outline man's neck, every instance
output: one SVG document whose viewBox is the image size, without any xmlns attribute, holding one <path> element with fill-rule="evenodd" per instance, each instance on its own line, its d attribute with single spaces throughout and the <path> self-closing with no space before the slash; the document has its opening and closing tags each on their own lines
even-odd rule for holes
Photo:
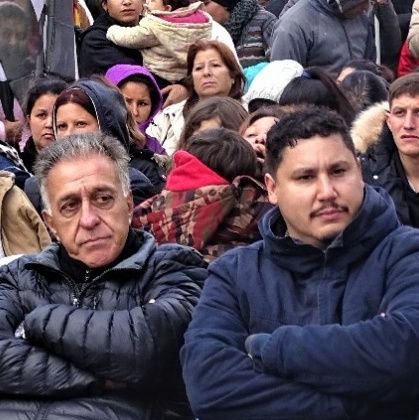
<svg viewBox="0 0 419 420">
<path fill-rule="evenodd" d="M 408 180 L 410 185 L 415 192 L 419 192 L 419 156 L 414 156 L 416 157 L 409 156 L 399 153 L 400 160 L 404 169 L 406 177 Z"/>
</svg>

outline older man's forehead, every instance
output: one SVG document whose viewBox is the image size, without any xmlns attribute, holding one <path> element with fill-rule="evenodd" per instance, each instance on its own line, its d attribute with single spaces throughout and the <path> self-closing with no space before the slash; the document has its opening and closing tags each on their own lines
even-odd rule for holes
<svg viewBox="0 0 419 420">
<path fill-rule="evenodd" d="M 55 193 L 56 197 L 64 195 L 73 190 L 75 191 L 81 188 L 90 190 L 95 189 L 103 189 L 116 190 L 122 186 L 118 176 L 115 164 L 109 158 L 99 155 L 92 155 L 88 157 L 80 157 L 64 160 L 56 164 L 49 173 L 47 179 L 47 189 L 50 194 Z"/>
</svg>

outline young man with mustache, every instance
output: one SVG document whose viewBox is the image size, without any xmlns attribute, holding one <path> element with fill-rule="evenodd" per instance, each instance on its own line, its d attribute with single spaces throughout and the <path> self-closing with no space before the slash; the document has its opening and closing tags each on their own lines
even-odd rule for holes
<svg viewBox="0 0 419 420">
<path fill-rule="evenodd" d="M 285 116 L 268 132 L 265 180 L 271 202 L 277 206 L 265 215 L 260 226 L 262 241 L 230 251 L 211 264 L 204 289 L 186 334 L 181 356 L 187 392 L 195 415 L 201 419 L 334 419 L 414 419 L 419 386 L 417 349 L 419 345 L 419 236 L 413 228 L 400 225 L 390 196 L 384 191 L 364 184 L 353 144 L 343 119 L 331 110 L 309 107 Z"/>
</svg>

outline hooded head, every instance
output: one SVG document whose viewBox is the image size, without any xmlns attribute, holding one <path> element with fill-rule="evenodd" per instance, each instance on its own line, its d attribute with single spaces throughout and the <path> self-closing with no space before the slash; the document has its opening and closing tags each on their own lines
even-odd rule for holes
<svg viewBox="0 0 419 420">
<path fill-rule="evenodd" d="M 285 60 L 276 60 L 269 63 L 256 75 L 250 85 L 247 93 L 245 94 L 244 99 L 249 105 L 252 100 L 259 99 L 267 99 L 277 104 L 285 88 L 291 80 L 302 75 L 304 70 L 301 64 L 293 60 L 287 59 Z"/>
<path fill-rule="evenodd" d="M 123 64 L 119 64 L 111 67 L 106 73 L 105 78 L 122 90 L 128 82 L 140 83 L 146 86 L 149 92 L 151 101 L 151 110 L 149 116 L 143 121 L 139 123 L 137 122 L 139 129 L 144 132 L 157 113 L 161 110 L 163 102 L 163 98 L 160 92 L 158 85 L 153 76 L 147 68 L 137 65 Z"/>
<path fill-rule="evenodd" d="M 53 124 L 55 134 L 56 132 L 56 116 L 58 107 L 72 102 L 79 103 L 73 99 L 72 91 L 82 91 L 89 99 L 92 104 L 99 127 L 100 131 L 105 133 L 114 137 L 122 143 L 126 150 L 130 150 L 130 137 L 127 122 L 127 116 L 128 112 L 124 98 L 118 90 L 111 87 L 107 86 L 99 80 L 89 79 L 80 79 L 65 90 L 58 96 L 53 109 Z M 85 109 L 90 113 L 92 113 L 90 109 Z"/>
<path fill-rule="evenodd" d="M 368 10 L 370 2 L 370 0 L 325 0 L 326 2 L 337 15 L 341 15 L 347 18 L 353 18 L 358 16 Z"/>
</svg>

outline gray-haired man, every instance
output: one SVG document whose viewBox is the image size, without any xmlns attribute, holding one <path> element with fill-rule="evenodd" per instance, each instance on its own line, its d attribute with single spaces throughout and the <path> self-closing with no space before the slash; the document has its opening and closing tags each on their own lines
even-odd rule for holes
<svg viewBox="0 0 419 420">
<path fill-rule="evenodd" d="M 45 206 L 44 219 L 59 241 L 39 254 L 23 257 L 0 270 L 0 418 L 18 419 L 23 412 L 28 419 L 41 417 L 47 420 L 68 418 L 99 419 L 158 419 L 185 414 L 188 410 L 183 397 L 183 387 L 178 370 L 178 350 L 193 307 L 198 298 L 205 271 L 201 257 L 191 249 L 175 245 L 156 247 L 152 235 L 129 228 L 133 208 L 128 176 L 128 155 L 117 141 L 98 132 L 72 136 L 53 145 L 40 155 L 36 169 Z"/>
</svg>

